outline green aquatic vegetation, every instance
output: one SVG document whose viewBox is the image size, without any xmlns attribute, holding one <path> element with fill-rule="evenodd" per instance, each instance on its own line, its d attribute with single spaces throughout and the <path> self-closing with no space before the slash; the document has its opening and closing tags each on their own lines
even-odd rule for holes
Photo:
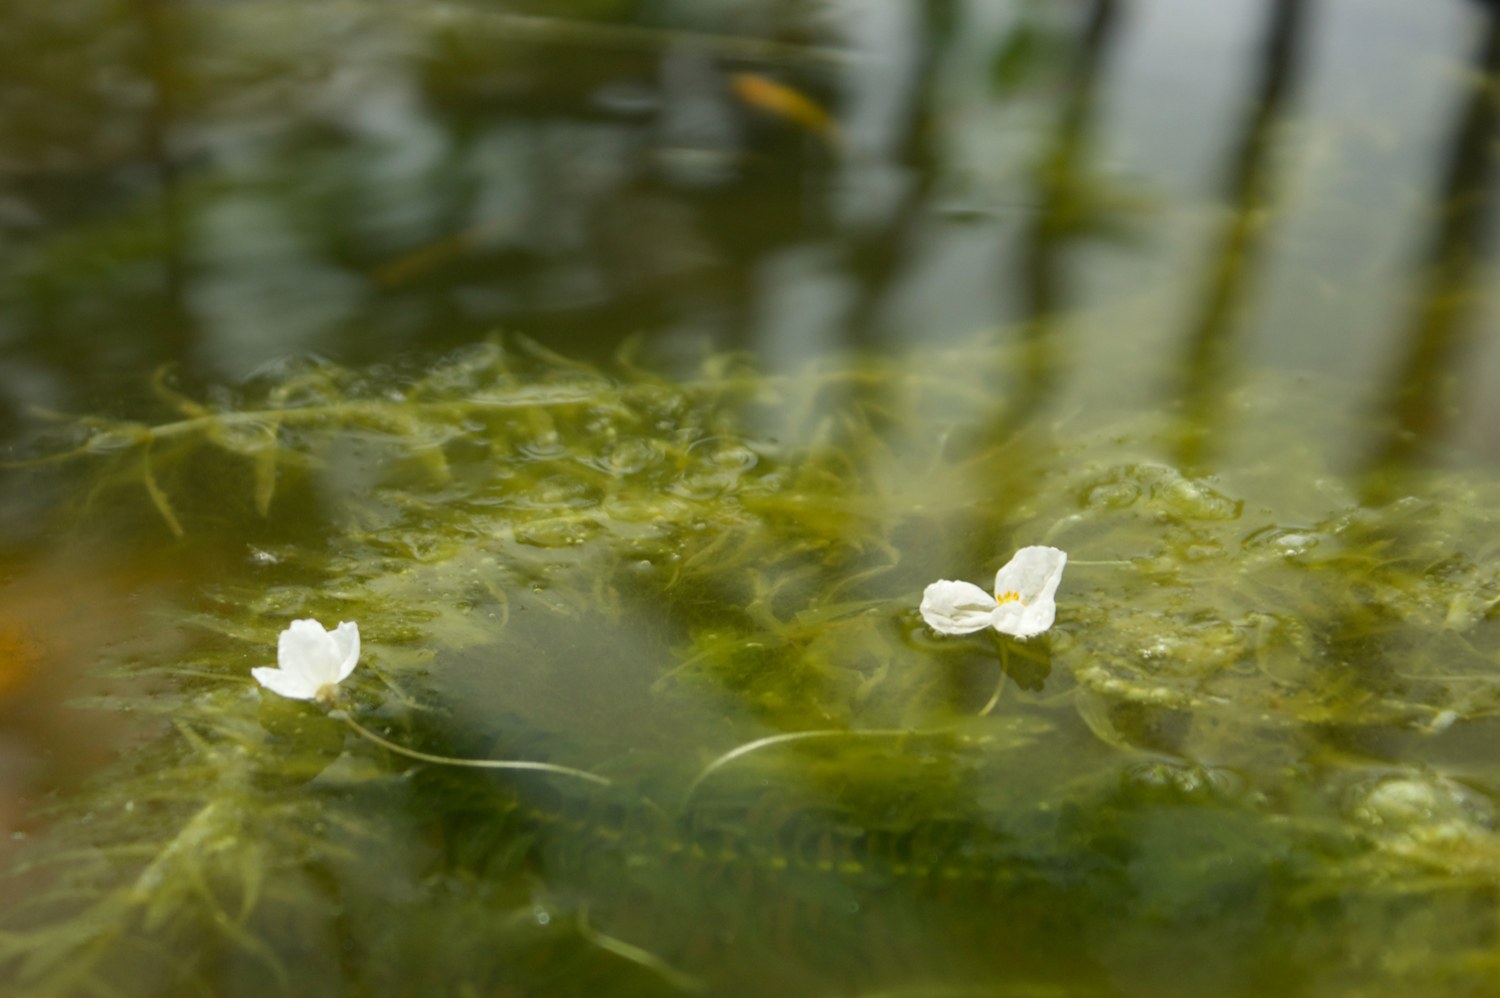
<svg viewBox="0 0 1500 998">
<path fill-rule="evenodd" d="M 1401 500 L 1367 505 L 1296 438 L 1306 413 L 1269 385 L 1250 414 L 1263 432 L 1214 475 L 1170 464 L 1171 424 L 1109 412 L 1019 421 L 987 389 L 1014 359 L 988 342 L 902 360 L 842 358 L 776 377 L 719 354 L 670 377 L 627 356 L 601 371 L 517 338 L 472 346 L 438 361 L 356 371 L 313 360 L 285 363 L 233 388 L 190 393 L 161 376 L 157 411 L 63 421 L 20 474 L 73 499 L 66 518 L 185 550 L 229 551 L 236 567 L 159 614 L 185 648 L 170 662 L 119 653 L 106 669 L 124 686 L 81 705 L 135 715 L 144 745 L 52 810 L 14 873 L 28 899 L 8 912 L 0 962 L 32 994 L 110 993 L 138 979 L 148 993 L 330 992 L 568 992 L 729 994 L 973 990 L 996 986 L 1160 993 L 1160 953 L 1180 945 L 1214 953 L 1199 968 L 1256 986 L 1313 975 L 1307 960 L 1365 951 L 1356 927 L 1399 923 L 1411 931 L 1389 961 L 1450 960 L 1453 990 L 1494 977 L 1476 935 L 1444 939 L 1398 909 L 1400 897 L 1440 898 L 1486 926 L 1500 927 L 1488 895 L 1496 868 L 1490 787 L 1463 774 L 1464 755 L 1421 750 L 1491 722 L 1498 577 L 1492 559 L 1494 481 L 1435 472 Z M 999 633 L 937 636 L 916 612 L 923 586 L 944 575 L 980 578 L 1030 543 L 1069 551 L 1055 627 L 1023 644 Z M 340 683 L 336 713 L 262 693 L 249 670 L 271 664 L 279 631 L 299 618 L 359 622 L 361 666 Z M 598 775 L 597 782 L 478 766 L 488 759 Z"/>
</svg>

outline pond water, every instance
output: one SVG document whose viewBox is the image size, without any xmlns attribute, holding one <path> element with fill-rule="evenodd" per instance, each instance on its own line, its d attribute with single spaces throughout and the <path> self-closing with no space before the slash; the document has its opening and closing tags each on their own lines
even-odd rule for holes
<svg viewBox="0 0 1500 998">
<path fill-rule="evenodd" d="M 573 0 L 448 3 L 60 0 L 0 8 L 0 781 L 0 979 L 11 994 L 40 995 L 1260 995 L 1471 995 L 1500 993 L 1500 409 L 1493 219 L 1500 11 L 1469 0 Z M 1068 552 L 1054 627 L 1035 637 L 936 634 L 917 610 L 929 582 L 987 579 L 1031 544 Z M 359 664 L 323 702 L 286 699 L 254 680 L 293 620 L 359 624 Z"/>
</svg>

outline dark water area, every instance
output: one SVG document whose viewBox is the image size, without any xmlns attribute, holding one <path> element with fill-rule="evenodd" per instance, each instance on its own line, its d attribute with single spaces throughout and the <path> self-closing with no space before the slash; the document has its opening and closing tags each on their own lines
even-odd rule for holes
<svg viewBox="0 0 1500 998">
<path fill-rule="evenodd" d="M 0 981 L 12 994 L 857 995 L 1479 995 L 1500 992 L 1500 542 L 1500 368 L 1494 239 L 1500 84 L 1500 6 L 1475 0 L 565 0 L 501 3 L 61 0 L 0 7 L 0 882 Z M 934 580 L 986 580 L 1021 548 L 1066 550 L 1055 625 L 1023 640 L 999 626 L 945 635 L 917 608 Z M 306 702 L 256 679 L 294 619 L 359 624 L 358 668 Z"/>
</svg>

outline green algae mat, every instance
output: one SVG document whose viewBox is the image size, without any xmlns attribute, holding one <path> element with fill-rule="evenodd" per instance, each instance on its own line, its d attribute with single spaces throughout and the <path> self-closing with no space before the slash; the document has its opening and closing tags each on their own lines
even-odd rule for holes
<svg viewBox="0 0 1500 998">
<path fill-rule="evenodd" d="M 939 353 L 825 360 L 792 375 L 762 375 L 738 355 L 710 354 L 669 370 L 629 354 L 595 368 L 509 335 L 432 360 L 353 371 L 315 360 L 285 361 L 238 385 L 189 390 L 163 370 L 135 421 L 59 415 L 4 478 L 57 499 L 57 516 L 82 538 L 104 530 L 211 572 L 153 612 L 158 633 L 116 643 L 77 708 L 131 731 L 128 747 L 86 785 L 43 805 L 9 875 L 0 968 L 21 994 L 860 995 L 1483 994 L 1500 988 L 1495 893 L 1500 857 L 1489 755 L 1496 735 L 1500 482 L 1490 476 L 1333 465 L 1305 429 L 1337 434 L 1326 392 L 1265 380 L 1222 401 L 1248 433 L 1208 466 L 1181 413 L 1027 405 L 1023 358 L 996 333 Z M 1029 544 L 1068 552 L 1053 628 L 1024 642 L 987 628 L 962 637 L 934 633 L 917 612 L 924 586 L 941 578 L 980 582 Z M 251 674 L 276 663 L 278 634 L 306 619 L 358 624 L 358 665 L 320 700 L 280 697 Z"/>
</svg>

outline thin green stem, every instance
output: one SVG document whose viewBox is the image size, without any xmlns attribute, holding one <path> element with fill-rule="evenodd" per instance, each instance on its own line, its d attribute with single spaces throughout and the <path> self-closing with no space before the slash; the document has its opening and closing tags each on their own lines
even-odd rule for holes
<svg viewBox="0 0 1500 998">
<path fill-rule="evenodd" d="M 1008 675 L 1008 665 L 1009 647 L 1008 643 L 1002 641 L 1000 646 L 1001 654 L 1001 670 L 993 694 L 978 714 L 979 717 L 987 717 L 1000 701 Z"/>
<path fill-rule="evenodd" d="M 578 912 L 577 927 L 581 935 L 588 941 L 599 948 L 651 971 L 679 990 L 689 992 L 700 992 L 705 988 L 702 981 L 673 967 L 663 959 L 644 949 L 602 932 L 592 927 L 588 921 L 587 908 Z"/>
<path fill-rule="evenodd" d="M 772 735 L 743 744 L 717 758 L 706 766 L 692 782 L 684 793 L 681 803 L 684 808 L 702 783 L 728 764 L 747 755 L 765 748 L 797 741 L 824 738 L 847 737 L 903 737 L 911 735 L 911 731 L 900 729 L 845 730 L 837 729 L 818 729 Z"/>
<path fill-rule="evenodd" d="M 395 753 L 415 760 L 442 765 L 482 769 L 538 771 L 581 779 L 604 786 L 612 786 L 612 780 L 586 771 L 556 764 L 532 761 L 464 759 L 435 755 L 405 747 L 384 738 L 358 723 L 346 711 L 336 710 L 329 715 L 341 720 L 360 736 L 379 746 Z"/>
</svg>

